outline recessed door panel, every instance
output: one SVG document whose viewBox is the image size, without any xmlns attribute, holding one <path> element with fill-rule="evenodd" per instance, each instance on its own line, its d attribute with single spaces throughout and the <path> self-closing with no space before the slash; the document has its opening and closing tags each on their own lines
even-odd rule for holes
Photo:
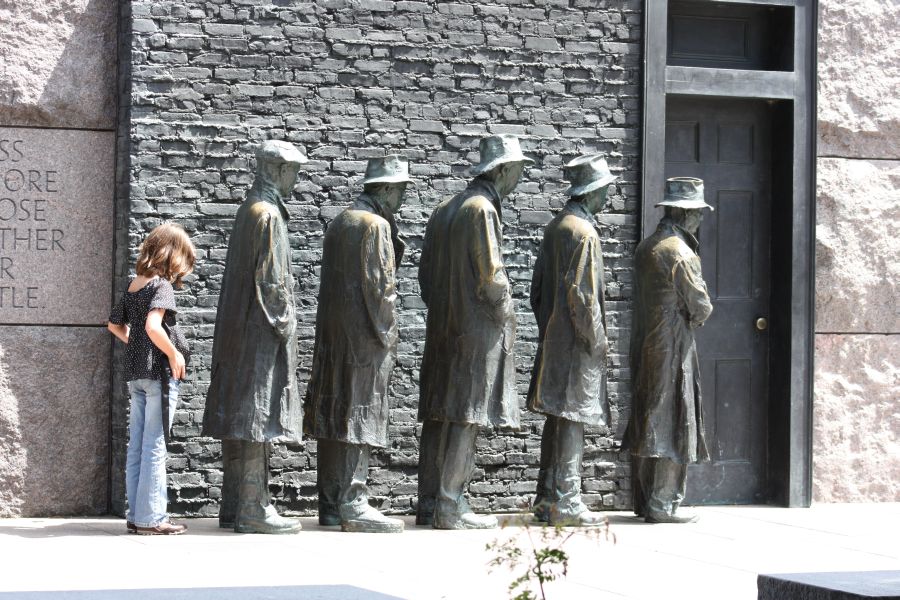
<svg viewBox="0 0 900 600">
<path fill-rule="evenodd" d="M 753 215 L 753 192 L 746 190 L 720 190 L 718 194 L 716 216 L 717 254 L 716 258 L 717 296 L 721 298 L 750 298 L 752 285 Z"/>
</svg>

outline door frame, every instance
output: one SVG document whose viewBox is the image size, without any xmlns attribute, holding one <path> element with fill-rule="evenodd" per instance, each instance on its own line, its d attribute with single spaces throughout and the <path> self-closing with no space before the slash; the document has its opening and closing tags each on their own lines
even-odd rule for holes
<svg viewBox="0 0 900 600">
<path fill-rule="evenodd" d="M 790 507 L 810 507 L 812 488 L 812 423 L 814 356 L 814 333 L 816 97 L 816 62 L 817 0 L 695 0 L 704 3 L 723 5 L 733 4 L 792 7 L 794 56 L 792 71 L 768 71 L 666 66 L 668 0 L 646 0 L 644 12 L 642 166 L 640 235 L 642 239 L 655 230 L 652 207 L 662 199 L 664 186 L 666 95 L 708 96 L 772 100 L 788 106 L 785 125 L 792 125 L 791 145 L 785 147 L 781 157 L 789 162 L 791 189 L 784 197 L 790 208 L 790 221 L 777 222 L 777 206 L 773 204 L 768 429 L 768 467 L 766 495 L 770 503 Z"/>
</svg>

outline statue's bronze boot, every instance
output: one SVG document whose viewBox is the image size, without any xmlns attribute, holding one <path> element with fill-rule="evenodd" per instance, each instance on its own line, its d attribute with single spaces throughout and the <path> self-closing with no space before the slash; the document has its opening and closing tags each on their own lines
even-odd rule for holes
<svg viewBox="0 0 900 600">
<path fill-rule="evenodd" d="M 302 529 L 299 519 L 280 517 L 269 501 L 267 453 L 265 444 L 245 441 L 242 444 L 242 461 L 240 487 L 240 497 L 235 521 L 234 530 L 239 533 L 284 534 L 296 533 Z"/>
<path fill-rule="evenodd" d="M 341 507 L 341 530 L 347 532 L 386 533 L 401 533 L 404 529 L 404 524 L 401 520 L 388 517 L 366 503 L 358 505 L 345 505 Z"/>
<path fill-rule="evenodd" d="M 689 514 L 683 515 L 671 514 L 659 511 L 650 510 L 644 519 L 648 523 L 690 523 L 695 522 L 700 518 L 696 515 Z"/>
<path fill-rule="evenodd" d="M 433 525 L 434 529 L 456 530 L 479 529 L 490 529 L 497 528 L 499 524 L 497 518 L 491 515 L 478 515 L 473 512 L 464 498 L 456 503 L 440 500 L 436 503 Z"/>
<path fill-rule="evenodd" d="M 447 516 L 435 516 L 433 526 L 435 529 L 456 530 L 481 529 L 492 529 L 497 528 L 499 524 L 497 518 L 491 515 L 480 515 L 470 512 L 459 515 Z"/>
<path fill-rule="evenodd" d="M 299 532 L 302 528 L 301 522 L 297 519 L 282 517 L 278 515 L 274 507 L 270 505 L 264 508 L 263 513 L 261 517 L 249 516 L 242 514 L 238 515 L 235 525 L 235 531 L 239 533 L 278 534 L 291 534 Z"/>
<path fill-rule="evenodd" d="M 602 513 L 592 511 L 585 509 L 575 513 L 561 511 L 555 504 L 550 511 L 550 517 L 548 521 L 550 525 L 567 527 L 572 526 L 595 526 L 605 524 L 606 518 Z"/>
</svg>

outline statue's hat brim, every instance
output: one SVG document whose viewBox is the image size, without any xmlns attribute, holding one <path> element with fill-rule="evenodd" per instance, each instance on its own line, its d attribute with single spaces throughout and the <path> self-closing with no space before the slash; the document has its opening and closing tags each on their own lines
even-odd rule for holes
<svg viewBox="0 0 900 600">
<path fill-rule="evenodd" d="M 714 211 L 715 208 L 705 202 L 705 196 L 703 180 L 695 177 L 671 177 L 666 180 L 663 200 L 654 206 L 668 206 L 686 209 L 702 209 L 707 208 Z"/>
<path fill-rule="evenodd" d="M 389 175 L 370 177 L 364 177 L 358 182 L 363 185 L 375 183 L 412 183 L 414 186 L 416 182 L 407 175 L 401 174 L 397 174 L 393 175 Z"/>
<path fill-rule="evenodd" d="M 578 186 L 571 186 L 565 190 L 565 194 L 572 196 L 579 196 L 584 195 L 602 187 L 606 186 L 618 179 L 618 176 L 610 175 L 607 177 L 592 181 L 586 184 Z"/>
<path fill-rule="evenodd" d="M 534 160 L 520 153 L 517 155 L 509 155 L 498 157 L 491 161 L 473 166 L 470 170 L 471 175 L 476 176 L 488 172 L 497 167 L 503 164 L 517 162 L 523 162 L 527 164 L 534 164 Z"/>
<path fill-rule="evenodd" d="M 567 163 L 563 168 L 565 179 L 570 182 L 570 187 L 564 191 L 569 196 L 581 196 L 608 185 L 618 178 L 611 173 L 604 157 L 598 153 L 580 155 Z"/>
<path fill-rule="evenodd" d="M 520 162 L 532 165 L 535 161 L 523 154 L 518 138 L 514 135 L 508 134 L 498 134 L 481 138 L 479 146 L 480 162 L 470 169 L 470 174 L 476 176 L 486 173 L 503 164 Z"/>
<path fill-rule="evenodd" d="M 383 157 L 372 158 L 368 161 L 365 175 L 358 183 L 365 185 L 379 183 L 395 184 L 404 183 L 411 183 L 415 184 L 409 175 L 409 164 L 407 160 L 401 156 L 396 154 L 390 154 Z"/>
<path fill-rule="evenodd" d="M 703 199 L 673 199 L 671 200 L 664 200 L 656 204 L 657 207 L 663 206 L 669 206 L 687 209 L 710 209 L 711 211 L 715 211 L 714 207 L 708 204 Z"/>
<path fill-rule="evenodd" d="M 299 149 L 292 144 L 281 140 L 268 140 L 257 146 L 256 155 L 257 160 L 279 162 L 300 165 L 308 162 L 308 158 L 301 153 Z"/>
</svg>

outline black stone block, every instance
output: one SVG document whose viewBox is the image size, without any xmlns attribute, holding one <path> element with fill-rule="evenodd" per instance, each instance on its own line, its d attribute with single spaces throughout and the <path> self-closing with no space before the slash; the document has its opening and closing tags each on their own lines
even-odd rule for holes
<svg viewBox="0 0 900 600">
<path fill-rule="evenodd" d="M 850 600 L 863 599 L 900 600 L 900 571 L 855 571 L 847 572 L 797 573 L 764 575 L 758 576 L 758 600 Z"/>
</svg>

